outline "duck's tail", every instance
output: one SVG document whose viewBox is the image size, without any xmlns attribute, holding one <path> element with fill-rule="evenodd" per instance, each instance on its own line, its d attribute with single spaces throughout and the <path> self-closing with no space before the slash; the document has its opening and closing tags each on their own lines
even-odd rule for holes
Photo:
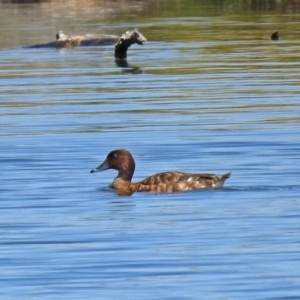
<svg viewBox="0 0 300 300">
<path fill-rule="evenodd" d="M 229 178 L 231 177 L 232 172 L 229 172 L 221 176 L 222 180 L 224 180 L 224 181 Z"/>
<path fill-rule="evenodd" d="M 217 176 L 217 180 L 216 181 L 213 185 L 213 188 L 222 188 L 224 183 L 226 180 L 227 179 L 231 176 L 232 172 L 228 172 L 230 173 L 223 174 L 225 175 Z"/>
</svg>

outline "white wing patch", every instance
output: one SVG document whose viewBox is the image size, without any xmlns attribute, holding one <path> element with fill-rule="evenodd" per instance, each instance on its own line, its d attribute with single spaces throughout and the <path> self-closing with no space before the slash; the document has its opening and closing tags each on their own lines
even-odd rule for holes
<svg viewBox="0 0 300 300">
<path fill-rule="evenodd" d="M 224 183 L 224 181 L 217 181 L 217 182 L 212 184 L 212 187 L 215 188 L 222 188 Z"/>
</svg>

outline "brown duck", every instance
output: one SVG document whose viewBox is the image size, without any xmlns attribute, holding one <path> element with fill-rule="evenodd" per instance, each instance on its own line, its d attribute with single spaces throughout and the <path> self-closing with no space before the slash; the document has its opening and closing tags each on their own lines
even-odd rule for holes
<svg viewBox="0 0 300 300">
<path fill-rule="evenodd" d="M 231 177 L 231 173 L 227 173 L 223 175 L 189 173 L 172 171 L 159 173 L 151 176 L 143 180 L 136 183 L 131 183 L 135 168 L 135 162 L 130 152 L 125 149 L 118 149 L 110 152 L 102 164 L 96 168 L 91 170 L 91 173 L 109 169 L 114 169 L 118 171 L 118 175 L 113 181 L 111 187 L 115 189 L 120 194 L 131 194 L 135 192 L 142 192 L 167 193 L 192 190 L 196 189 L 217 188 L 221 188 L 227 178 Z"/>
</svg>

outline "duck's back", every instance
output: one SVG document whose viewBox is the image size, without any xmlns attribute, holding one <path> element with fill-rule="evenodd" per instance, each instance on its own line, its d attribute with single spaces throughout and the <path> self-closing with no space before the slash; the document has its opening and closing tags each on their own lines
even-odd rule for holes
<svg viewBox="0 0 300 300">
<path fill-rule="evenodd" d="M 165 172 L 156 174 L 149 177 L 139 182 L 132 184 L 132 188 L 136 191 L 168 192 L 183 191 L 196 189 L 211 188 L 221 188 L 223 185 L 226 179 L 230 177 L 231 173 L 223 174 L 225 175 L 218 176 L 214 174 L 207 174 L 178 172 Z"/>
</svg>

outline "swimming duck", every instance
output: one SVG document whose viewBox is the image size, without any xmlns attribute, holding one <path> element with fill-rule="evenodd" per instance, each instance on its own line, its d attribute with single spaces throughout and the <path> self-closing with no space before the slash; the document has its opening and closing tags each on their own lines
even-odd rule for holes
<svg viewBox="0 0 300 300">
<path fill-rule="evenodd" d="M 91 170 L 91 173 L 109 169 L 114 169 L 118 171 L 118 175 L 113 181 L 111 187 L 115 189 L 120 194 L 131 194 L 135 192 L 152 192 L 159 193 L 164 192 L 166 193 L 184 191 L 196 189 L 215 188 L 221 188 L 227 178 L 231 177 L 231 173 L 227 173 L 223 175 L 206 174 L 188 173 L 172 171 L 170 172 L 164 172 L 156 174 L 136 183 L 130 183 L 135 169 L 135 162 L 130 152 L 125 149 L 117 149 L 119 150 L 114 150 L 109 153 L 103 163 L 96 168 Z"/>
</svg>

